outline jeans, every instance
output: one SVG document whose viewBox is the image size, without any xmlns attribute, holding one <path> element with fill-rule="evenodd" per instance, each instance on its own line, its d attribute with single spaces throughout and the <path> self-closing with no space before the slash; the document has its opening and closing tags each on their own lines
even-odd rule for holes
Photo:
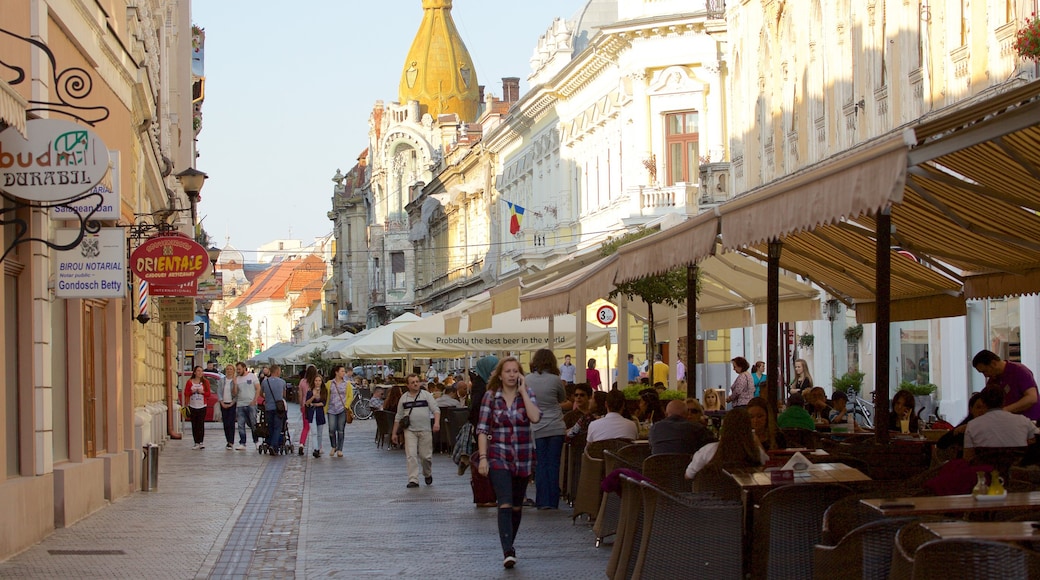
<svg viewBox="0 0 1040 580">
<path fill-rule="evenodd" d="M 535 438 L 536 450 L 535 481 L 536 487 L 536 506 L 540 508 L 545 507 L 554 509 L 558 508 L 560 498 L 559 475 L 561 458 L 564 439 L 563 435 Z"/>
<path fill-rule="evenodd" d="M 192 433 L 195 444 L 202 444 L 204 441 L 205 427 L 205 417 L 207 409 L 205 407 L 197 409 L 193 408 L 189 408 L 189 415 L 192 428 Z"/>
<path fill-rule="evenodd" d="M 244 446 L 246 443 L 246 426 L 248 425 L 251 431 L 255 427 L 256 421 L 256 410 L 254 406 L 250 405 L 242 405 L 236 407 L 236 411 L 239 437 L 239 444 Z M 253 434 L 253 442 L 257 443 L 257 437 Z"/>
<path fill-rule="evenodd" d="M 332 451 L 342 451 L 343 445 L 346 420 L 346 411 L 334 414 L 330 413 L 328 416 L 328 424 L 331 447 Z"/>
<path fill-rule="evenodd" d="M 502 549 L 505 556 L 513 552 L 513 546 L 522 516 L 522 508 L 529 477 L 514 477 L 510 471 L 502 469 L 491 469 L 487 475 L 494 489 L 498 506 L 498 528 Z"/>
<path fill-rule="evenodd" d="M 232 404 L 229 408 L 220 407 L 225 436 L 227 444 L 232 445 L 234 444 L 235 425 L 236 415 L 236 405 Z"/>
<path fill-rule="evenodd" d="M 282 431 L 285 418 L 283 414 L 274 409 L 265 409 L 268 418 L 269 430 L 269 436 L 266 441 L 273 450 L 277 450 L 282 444 Z"/>
</svg>

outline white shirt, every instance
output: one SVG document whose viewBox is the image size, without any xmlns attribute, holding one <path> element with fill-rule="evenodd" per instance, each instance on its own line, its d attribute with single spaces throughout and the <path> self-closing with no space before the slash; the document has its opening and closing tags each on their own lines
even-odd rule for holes
<svg viewBox="0 0 1040 580">
<path fill-rule="evenodd" d="M 251 372 L 247 372 L 244 376 L 236 376 L 235 381 L 238 388 L 238 395 L 235 402 L 240 406 L 251 406 L 256 398 L 259 385 L 259 381 L 255 374 Z"/>
<path fill-rule="evenodd" d="M 991 409 L 981 416 L 974 419 L 967 424 L 964 442 L 964 448 L 985 447 L 1023 447 L 1027 445 L 1029 439 L 1035 438 L 1037 429 L 1030 419 L 1022 415 L 1010 413 L 1001 409 Z"/>
<path fill-rule="evenodd" d="M 691 480 L 695 477 L 696 473 L 705 467 L 713 458 L 717 450 L 719 442 L 713 442 L 705 445 L 696 452 L 686 470 L 685 477 Z M 770 458 L 760 446 L 759 450 L 761 463 L 765 464 Z"/>
<path fill-rule="evenodd" d="M 638 438 L 638 427 L 634 421 L 625 418 L 618 413 L 614 412 L 609 412 L 604 417 L 594 420 L 589 424 L 586 441 L 589 443 L 596 441 L 618 438 L 624 438 L 634 440 Z"/>
</svg>

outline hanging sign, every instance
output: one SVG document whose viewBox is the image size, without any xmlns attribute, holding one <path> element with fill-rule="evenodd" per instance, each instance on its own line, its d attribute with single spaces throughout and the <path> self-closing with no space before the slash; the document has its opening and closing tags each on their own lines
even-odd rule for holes
<svg viewBox="0 0 1040 580">
<path fill-rule="evenodd" d="M 187 236 L 178 232 L 170 232 L 156 235 L 146 240 L 130 256 L 130 266 L 135 275 L 153 284 L 152 295 L 160 295 L 155 286 L 175 286 L 197 281 L 209 266 L 209 257 L 205 248 Z"/>
<path fill-rule="evenodd" d="M 32 119 L 27 122 L 26 132 L 29 138 L 24 138 L 15 128 L 10 127 L 0 132 L 0 189 L 10 194 L 26 200 L 48 202 L 70 199 L 86 192 L 99 184 L 109 169 L 109 151 L 102 140 L 88 127 L 59 119 Z"/>
<path fill-rule="evenodd" d="M 50 208 L 49 211 L 54 219 L 79 219 L 76 213 L 83 217 L 90 215 L 91 220 L 116 220 L 120 218 L 121 203 L 119 182 L 120 160 L 120 153 L 116 151 L 109 151 L 112 169 L 102 181 L 84 193 L 100 195 L 87 197 L 70 205 L 62 205 Z M 89 213 L 94 210 L 93 214 Z"/>
<path fill-rule="evenodd" d="M 104 228 L 94 234 L 86 233 L 78 246 L 69 250 L 56 252 L 55 296 L 59 298 L 121 298 L 125 296 L 127 279 L 125 260 L 125 235 L 121 228 Z M 79 229 L 60 229 L 56 231 L 55 242 L 59 244 L 71 243 L 79 233 Z"/>
</svg>

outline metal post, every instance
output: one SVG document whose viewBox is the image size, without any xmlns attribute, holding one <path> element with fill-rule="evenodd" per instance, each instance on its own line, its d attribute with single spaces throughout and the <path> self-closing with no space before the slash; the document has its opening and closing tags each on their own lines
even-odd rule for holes
<svg viewBox="0 0 1040 580">
<path fill-rule="evenodd" d="M 890 333 L 891 315 L 890 310 L 891 288 L 891 237 L 892 229 L 890 208 L 886 207 L 876 215 L 876 289 L 875 296 L 876 314 L 875 325 L 876 329 L 875 394 L 875 432 L 878 442 L 883 444 L 888 442 L 890 382 Z"/>
<path fill-rule="evenodd" d="M 780 362 L 779 343 L 781 339 L 778 308 L 779 270 L 779 264 L 782 247 L 782 242 L 773 239 L 768 246 L 767 299 L 767 369 L 766 392 L 765 397 L 773 409 L 778 409 L 780 388 L 779 377 Z"/>
</svg>

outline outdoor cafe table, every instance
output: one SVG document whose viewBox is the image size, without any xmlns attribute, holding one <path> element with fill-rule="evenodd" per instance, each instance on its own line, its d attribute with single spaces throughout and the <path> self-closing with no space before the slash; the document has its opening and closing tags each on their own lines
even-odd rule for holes
<svg viewBox="0 0 1040 580">
<path fill-rule="evenodd" d="M 1040 492 L 1016 492 L 1007 494 L 1007 498 L 996 500 L 977 500 L 971 495 L 927 496 L 896 498 L 872 498 L 859 500 L 865 505 L 879 512 L 886 517 L 937 514 L 992 512 L 1040 509 Z"/>
<path fill-rule="evenodd" d="M 1040 529 L 1034 527 L 1035 521 L 1017 522 L 980 522 L 955 521 L 951 522 L 938 522 L 924 523 L 920 525 L 941 539 L 976 539 L 1011 542 L 1028 541 L 1026 542 L 1040 541 Z"/>
<path fill-rule="evenodd" d="M 795 473 L 794 481 L 784 483 L 804 483 L 817 484 L 832 483 L 845 484 L 871 481 L 871 478 L 857 469 L 841 463 L 815 463 L 809 465 L 805 471 Z M 751 491 L 772 488 L 779 484 L 773 483 L 770 472 L 761 467 L 752 468 L 733 468 L 725 470 L 727 474 L 735 480 L 745 493 Z"/>
</svg>

